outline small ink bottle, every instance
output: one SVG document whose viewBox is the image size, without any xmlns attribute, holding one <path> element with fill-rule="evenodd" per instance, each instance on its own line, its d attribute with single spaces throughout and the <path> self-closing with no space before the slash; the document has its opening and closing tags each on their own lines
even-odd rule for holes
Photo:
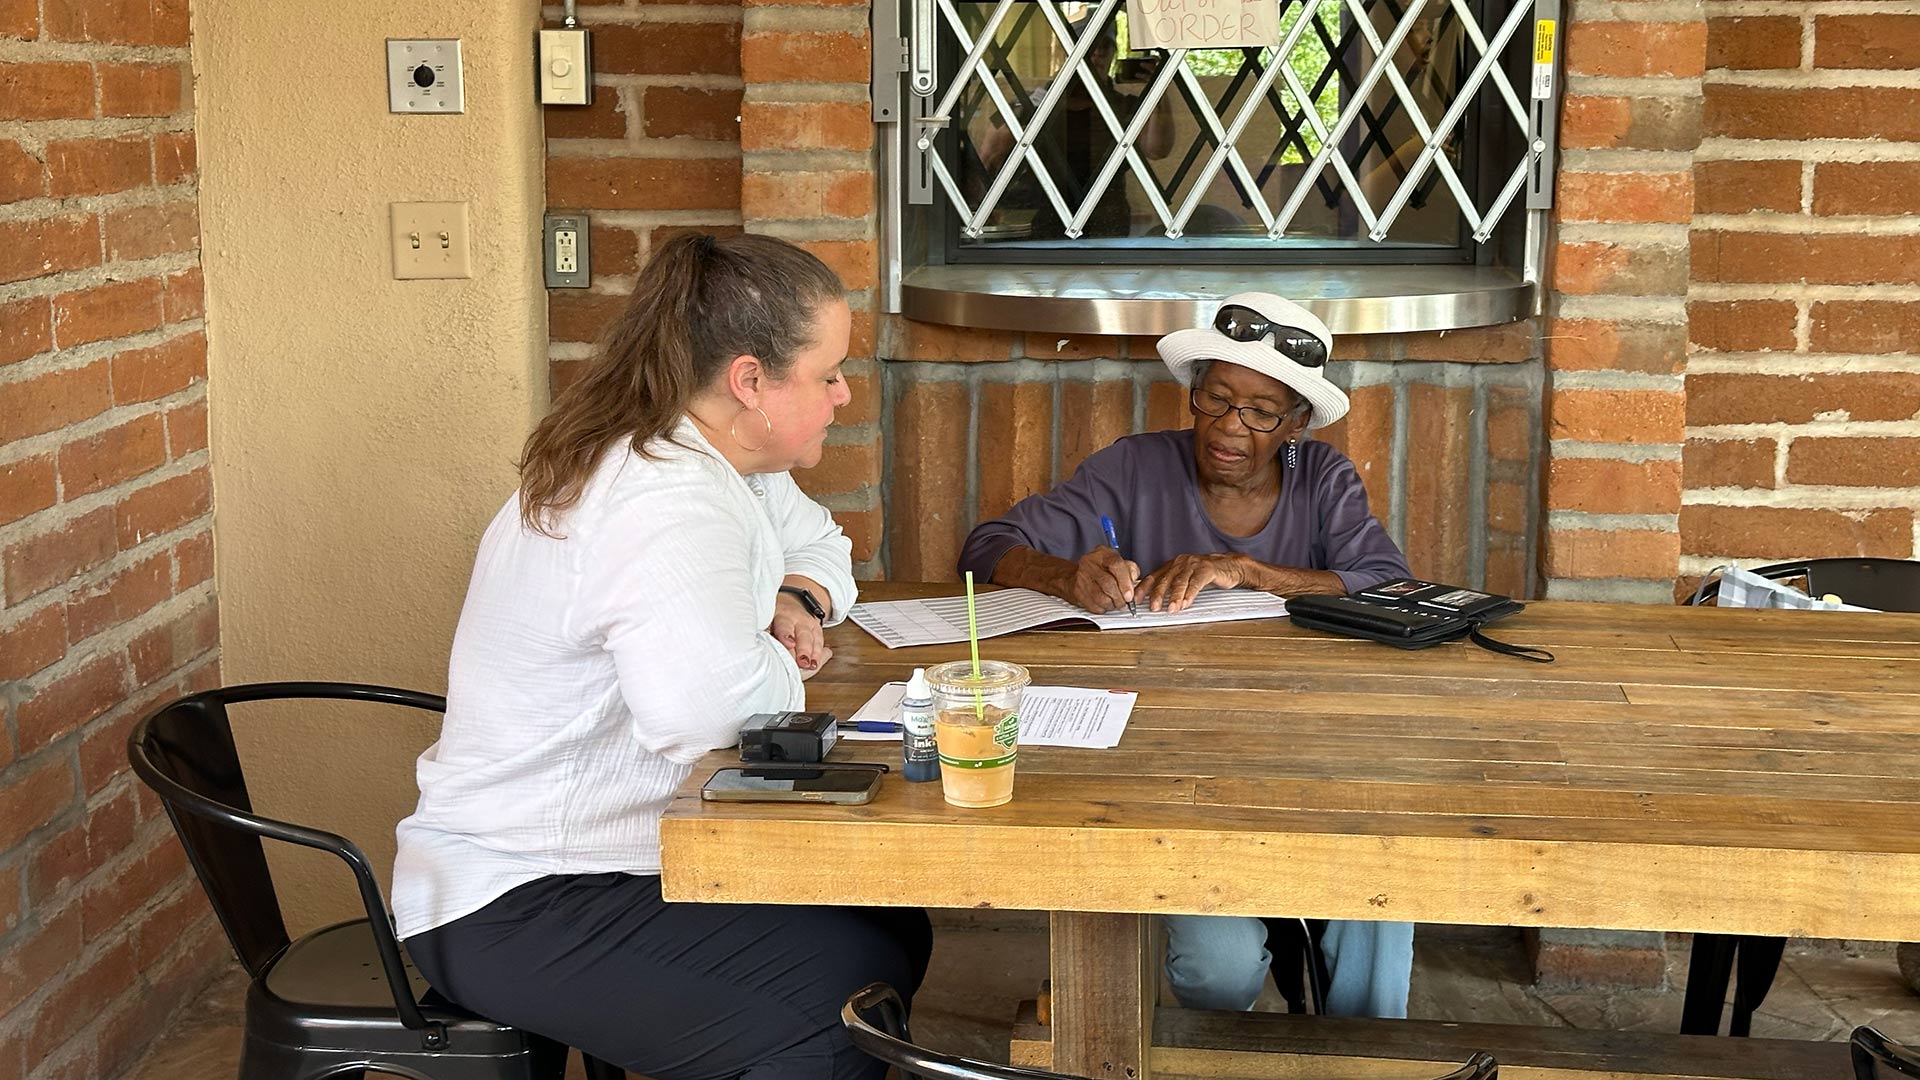
<svg viewBox="0 0 1920 1080">
<path fill-rule="evenodd" d="M 932 781 L 940 778 L 940 768 L 935 732 L 935 713 L 931 689 L 923 669 L 915 668 L 900 705 L 900 719 L 903 748 L 903 775 L 907 781 Z"/>
</svg>

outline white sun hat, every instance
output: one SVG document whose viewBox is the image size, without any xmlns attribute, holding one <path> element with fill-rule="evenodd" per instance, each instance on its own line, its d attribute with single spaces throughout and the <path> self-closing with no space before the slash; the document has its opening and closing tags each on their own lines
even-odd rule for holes
<svg viewBox="0 0 1920 1080">
<path fill-rule="evenodd" d="M 1284 383 L 1312 407 L 1308 428 L 1319 429 L 1340 420 L 1349 409 L 1348 395 L 1326 378 L 1325 363 L 1332 350 L 1333 336 L 1321 320 L 1299 304 L 1270 293 L 1244 292 L 1225 298 L 1213 325 L 1204 328 L 1182 329 L 1160 338 L 1156 347 L 1167 368 L 1182 385 L 1191 387 L 1195 365 L 1207 361 L 1225 361 L 1265 374 Z M 1234 318 L 1227 308 L 1248 308 L 1274 327 L 1253 340 L 1239 340 L 1219 328 L 1223 322 L 1246 328 L 1250 320 Z M 1309 356 L 1318 351 L 1320 363 L 1301 363 L 1282 348 Z M 1251 320 L 1251 329 L 1261 329 L 1259 320 Z M 1290 328 L 1298 333 L 1284 335 L 1281 328 Z M 1320 349 L 1311 348 L 1316 339 Z"/>
</svg>

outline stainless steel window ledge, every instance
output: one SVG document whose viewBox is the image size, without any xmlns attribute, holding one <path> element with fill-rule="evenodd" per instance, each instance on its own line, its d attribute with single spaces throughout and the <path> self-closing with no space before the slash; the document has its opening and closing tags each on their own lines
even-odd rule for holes
<svg viewBox="0 0 1920 1080">
<path fill-rule="evenodd" d="M 1206 323 L 1221 298 L 1247 289 L 1272 292 L 1300 302 L 1321 317 L 1336 335 L 1419 332 L 1496 325 L 1532 315 L 1536 288 L 1514 271 L 1485 267 L 1438 266 L 1228 267 L 1176 266 L 946 265 L 912 269 L 902 283 L 902 312 L 911 320 L 960 326 L 1065 334 L 1157 335 Z"/>
</svg>

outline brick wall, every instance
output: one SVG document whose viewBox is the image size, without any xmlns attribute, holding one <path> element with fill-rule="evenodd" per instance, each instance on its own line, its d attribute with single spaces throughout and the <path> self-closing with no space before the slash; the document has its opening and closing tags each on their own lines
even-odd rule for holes
<svg viewBox="0 0 1920 1080">
<path fill-rule="evenodd" d="M 0 1078 L 113 1076 L 223 961 L 227 951 L 160 806 L 127 770 L 123 745 L 131 720 L 162 698 L 217 679 L 217 614 L 213 576 L 195 160 L 184 0 L 113 3 L 49 0 L 0 6 Z"/>
<path fill-rule="evenodd" d="M 1684 576 L 1696 576 L 1731 558 L 1751 561 L 1835 555 L 1913 556 L 1920 491 L 1920 236 L 1914 215 L 1920 208 L 1920 3 L 1723 1 L 1713 5 L 1692 249 L 1693 275 L 1686 416 L 1685 503 L 1680 518 Z"/>
</svg>

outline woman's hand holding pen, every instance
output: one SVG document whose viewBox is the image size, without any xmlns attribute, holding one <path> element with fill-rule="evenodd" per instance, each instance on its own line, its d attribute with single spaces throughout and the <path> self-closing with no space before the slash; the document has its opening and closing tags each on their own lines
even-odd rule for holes
<svg viewBox="0 0 1920 1080">
<path fill-rule="evenodd" d="M 1064 598 L 1090 612 L 1103 613 L 1115 611 L 1135 599 L 1135 586 L 1139 578 L 1139 569 L 1136 564 L 1121 557 L 1119 551 L 1110 546 L 1100 546 L 1086 553 L 1074 565 L 1074 572 L 1067 586 Z"/>
</svg>

